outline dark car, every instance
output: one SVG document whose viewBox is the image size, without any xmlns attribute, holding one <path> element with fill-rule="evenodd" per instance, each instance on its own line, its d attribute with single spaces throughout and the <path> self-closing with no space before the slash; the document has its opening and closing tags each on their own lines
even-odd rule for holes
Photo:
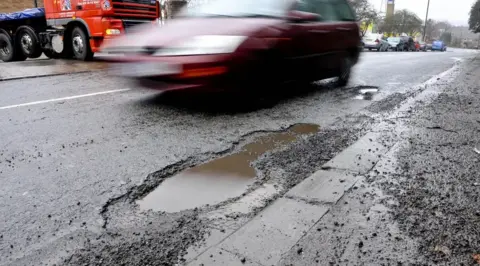
<svg viewBox="0 0 480 266">
<path fill-rule="evenodd" d="M 406 36 L 403 36 L 399 37 L 401 41 L 400 42 L 397 46 L 397 51 L 415 51 L 417 50 L 415 44 L 415 42 L 412 37 Z"/>
<path fill-rule="evenodd" d="M 144 26 L 135 33 L 123 36 L 103 48 L 103 52 L 122 55 L 107 58 L 117 63 L 112 63 L 111 74 L 130 78 L 147 87 L 162 90 L 213 88 L 222 90 L 227 89 L 253 89 L 252 85 L 263 84 L 262 89 L 275 89 L 271 82 L 296 80 L 309 82 L 336 76 L 338 85 L 346 85 L 349 79 L 351 68 L 358 62 L 360 51 L 360 42 L 359 29 L 354 13 L 346 0 L 332 0 L 328 1 L 308 0 L 299 1 L 287 0 L 216 0 L 194 9 L 186 9 L 169 23 L 161 27 Z"/>
<path fill-rule="evenodd" d="M 396 51 L 414 51 L 416 50 L 415 45 L 413 38 L 404 36 L 400 36 L 402 37 L 391 37 L 387 38 L 387 43 L 388 41 L 391 50 Z"/>
</svg>

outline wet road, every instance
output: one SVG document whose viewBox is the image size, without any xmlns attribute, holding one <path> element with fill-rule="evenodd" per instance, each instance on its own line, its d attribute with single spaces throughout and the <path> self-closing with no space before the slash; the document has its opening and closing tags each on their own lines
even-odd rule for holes
<svg viewBox="0 0 480 266">
<path fill-rule="evenodd" d="M 125 80 L 107 78 L 104 73 L 85 73 L 5 81 L 0 81 L 0 176 L 1 184 L 0 203 L 1 231 L 0 246 L 1 265 L 31 264 L 32 260 L 50 265 L 71 257 L 73 251 L 90 245 L 90 239 L 103 240 L 108 231 L 120 232 L 137 228 L 148 228 L 149 216 L 144 219 L 137 216 L 138 206 L 117 204 L 112 208 L 112 203 L 126 195 L 129 200 L 137 200 L 161 182 L 155 176 L 165 176 L 234 151 L 239 143 L 249 144 L 250 136 L 287 128 L 298 123 L 314 124 L 322 128 L 334 127 L 360 111 L 372 106 L 369 110 L 374 113 L 389 112 L 409 88 L 451 68 L 458 62 L 469 60 L 476 54 L 469 51 L 456 50 L 444 53 L 364 53 L 349 87 L 341 89 L 330 89 L 320 86 L 316 90 L 291 96 L 275 104 L 244 110 L 250 101 L 244 98 L 241 103 L 229 103 L 216 106 L 213 98 L 184 99 L 162 95 L 157 92 L 135 89 Z M 171 223 L 182 214 L 165 214 L 160 217 L 154 216 L 159 232 L 171 232 Z M 378 87 L 378 92 L 366 97 L 359 86 Z M 30 65 L 37 63 L 23 62 Z"/>
</svg>

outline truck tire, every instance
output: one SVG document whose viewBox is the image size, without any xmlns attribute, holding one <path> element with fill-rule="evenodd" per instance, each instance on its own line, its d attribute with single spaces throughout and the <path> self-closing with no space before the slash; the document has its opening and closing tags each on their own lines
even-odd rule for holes
<svg viewBox="0 0 480 266">
<path fill-rule="evenodd" d="M 84 61 L 89 61 L 93 59 L 94 54 L 91 49 L 89 39 L 83 28 L 82 28 L 78 26 L 73 29 L 71 36 L 71 43 L 74 56 L 76 59 Z"/>
<path fill-rule="evenodd" d="M 36 34 L 33 28 L 26 26 L 22 26 L 17 30 L 16 37 L 16 42 L 17 46 L 16 49 L 24 55 L 29 58 L 39 58 L 42 54 L 42 50 Z"/>
<path fill-rule="evenodd" d="M 14 47 L 13 42 L 10 37 L 4 33 L 0 33 L 0 60 L 4 61 L 5 62 L 9 62 L 14 61 Z"/>
</svg>

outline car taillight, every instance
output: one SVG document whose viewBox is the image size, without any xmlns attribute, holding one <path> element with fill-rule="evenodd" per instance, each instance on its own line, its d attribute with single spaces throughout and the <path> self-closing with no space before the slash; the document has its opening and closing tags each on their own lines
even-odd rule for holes
<svg viewBox="0 0 480 266">
<path fill-rule="evenodd" d="M 377 39 L 374 41 L 377 43 L 381 42 Z"/>
</svg>

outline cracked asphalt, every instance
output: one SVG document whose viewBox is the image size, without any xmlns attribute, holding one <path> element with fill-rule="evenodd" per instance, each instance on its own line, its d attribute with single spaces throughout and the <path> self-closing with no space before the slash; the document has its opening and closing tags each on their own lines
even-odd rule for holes
<svg viewBox="0 0 480 266">
<path fill-rule="evenodd" d="M 284 131 L 296 124 L 305 123 L 319 125 L 319 131 L 261 156 L 254 164 L 257 175 L 251 191 L 265 183 L 273 184 L 277 190 L 252 212 L 234 215 L 232 219 L 214 225 L 224 231 L 232 223 L 243 223 L 278 197 L 319 169 L 326 162 L 382 122 L 391 126 L 401 124 L 406 143 L 390 160 L 399 163 L 390 172 L 399 179 L 394 183 L 403 193 L 392 193 L 397 202 L 388 213 L 398 224 L 395 229 L 401 239 L 410 239 L 406 245 L 413 258 L 404 252 L 394 258 L 400 262 L 472 263 L 463 254 L 473 252 L 480 236 L 467 238 L 469 232 L 476 232 L 476 227 L 469 227 L 479 218 L 475 211 L 479 165 L 471 146 L 478 138 L 478 72 L 471 70 L 476 53 L 460 49 L 444 53 L 364 53 L 348 88 L 332 88 L 320 83 L 302 91 L 292 87 L 292 93 L 273 101 L 251 104 L 252 99 L 232 99 L 216 96 L 167 95 L 131 87 L 126 80 L 109 78 L 103 72 L 81 73 L 0 82 L 0 178 L 1 182 L 0 205 L 0 265 L 169 265 L 184 262 L 189 248 L 209 234 L 212 222 L 205 215 L 240 199 L 243 195 L 223 203 L 174 213 L 140 211 L 135 201 L 153 190 L 166 179 L 188 168 L 236 152 L 257 137 L 278 131 Z M 395 122 L 383 119 L 403 103 L 421 92 L 419 85 L 454 66 L 458 66 L 458 86 L 441 89 L 446 91 L 426 106 L 418 105 L 407 112 L 398 114 Z M 342 254 L 322 261 L 323 255 L 312 255 L 306 246 L 321 248 L 311 244 L 318 239 L 307 234 L 302 251 L 294 250 L 281 261 L 286 264 L 307 265 L 318 259 L 320 265 L 326 261 L 340 264 L 349 262 L 355 264 L 356 252 L 337 252 L 346 248 L 341 240 L 332 254 Z M 392 191 L 381 185 L 394 177 L 379 177 L 374 181 L 366 176 L 363 189 L 372 189 L 374 183 L 379 191 Z M 333 211 L 326 215 L 337 215 L 353 220 L 355 206 L 343 204 L 351 212 Z M 328 237 L 353 239 L 347 231 L 338 231 L 333 223 L 334 232 Z M 368 260 L 376 256 L 372 253 L 365 253 L 364 265 L 382 264 L 381 259 Z M 443 235 L 435 234 L 418 242 L 415 236 L 429 232 L 449 232 Z M 440 78 L 437 84 L 427 85 L 427 91 L 450 84 Z M 366 88 L 379 88 L 377 92 L 367 97 L 360 91 Z M 451 191 L 448 197 L 439 192 L 439 181 Z M 367 202 L 357 209 L 358 217 L 363 217 L 362 208 L 371 212 Z M 418 174 L 423 167 L 423 180 L 403 178 Z M 457 164 L 449 170 L 447 161 L 452 155 Z M 424 211 L 435 205 L 436 214 Z M 466 116 L 458 111 L 459 106 L 465 107 Z M 386 230 L 381 231 L 375 234 L 389 237 Z M 460 189 L 456 182 L 471 186 Z M 446 218 L 440 222 L 435 218 L 437 214 Z M 348 230 L 359 232 L 353 224 Z M 373 245 L 362 239 L 364 247 Z M 452 208 L 462 202 L 462 209 Z M 453 221 L 456 214 L 464 218 Z M 9 65 L 0 63 L 0 70 Z"/>
</svg>

